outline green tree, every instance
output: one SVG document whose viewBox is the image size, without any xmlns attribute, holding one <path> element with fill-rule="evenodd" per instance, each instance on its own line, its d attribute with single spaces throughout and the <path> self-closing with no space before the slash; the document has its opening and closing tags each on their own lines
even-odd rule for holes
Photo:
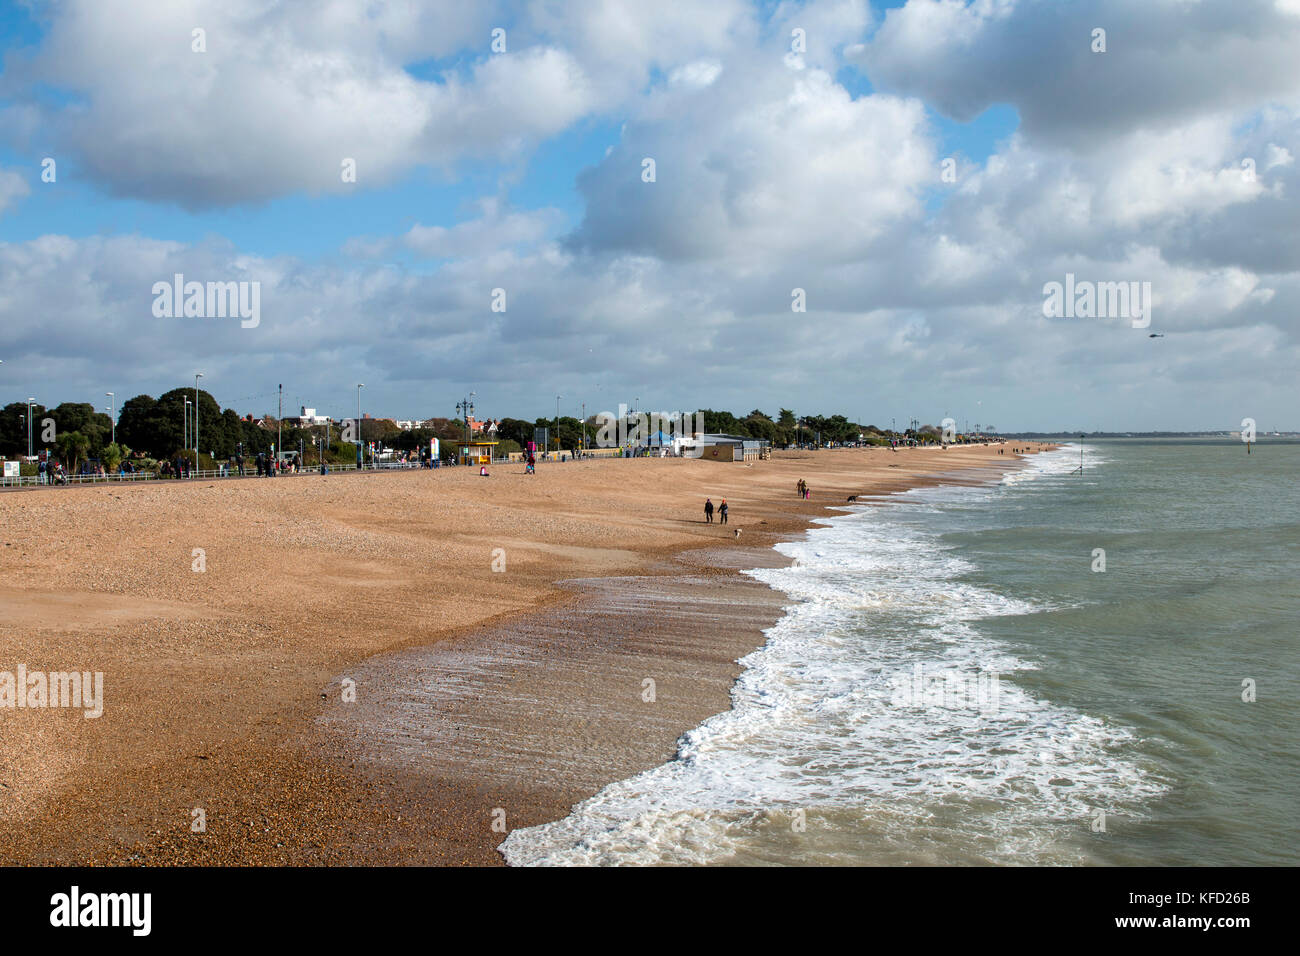
<svg viewBox="0 0 1300 956">
<path fill-rule="evenodd" d="M 753 410 L 742 423 L 751 437 L 771 442 L 775 444 L 778 440 L 779 427 L 770 418 L 758 410 Z"/>
<path fill-rule="evenodd" d="M 238 412 L 231 408 L 226 408 L 221 415 L 222 448 L 218 449 L 219 457 L 230 458 L 236 454 L 238 444 L 243 441 L 243 422 Z"/>
<path fill-rule="evenodd" d="M 525 420 L 510 418 L 505 418 L 498 421 L 498 440 L 513 440 L 522 447 L 526 446 L 527 442 L 532 441 L 534 424 Z"/>
<path fill-rule="evenodd" d="M 7 404 L 0 412 L 0 454 L 11 458 L 26 455 L 28 447 L 28 414 L 27 403 L 21 401 Z M 33 448 L 39 448 L 40 419 L 48 415 L 43 405 L 35 405 L 32 410 Z"/>
<path fill-rule="evenodd" d="M 116 472 L 120 464 L 123 457 L 123 449 L 117 444 L 111 442 L 105 446 L 101 455 L 101 460 L 106 471 L 110 473 Z"/>
<path fill-rule="evenodd" d="M 54 420 L 56 427 L 56 442 L 58 433 L 77 431 L 86 438 L 88 445 L 88 455 L 95 456 L 100 452 L 109 439 L 113 423 L 107 414 L 98 411 L 89 403 L 62 403 L 50 411 L 48 416 Z"/>
<path fill-rule="evenodd" d="M 120 408 L 117 431 L 120 440 L 148 454 L 155 455 L 164 453 L 162 448 L 157 443 L 157 426 L 154 419 L 159 415 L 156 400 L 148 395 L 142 394 L 127 400 Z"/>
<path fill-rule="evenodd" d="M 735 435 L 741 437 L 752 437 L 747 427 L 731 413 L 726 411 L 717 411 L 710 409 L 703 409 L 704 424 L 706 433 L 722 433 Z"/>
<path fill-rule="evenodd" d="M 77 431 L 62 431 L 57 434 L 56 447 L 58 455 L 70 473 L 75 473 L 77 468 L 81 461 L 88 456 L 90 449 L 90 441 L 85 435 Z"/>
<path fill-rule="evenodd" d="M 57 406 L 50 412 L 50 416 L 55 420 L 58 432 L 84 431 L 93 421 L 96 413 L 94 407 L 88 403 L 73 403 L 65 402 Z"/>
</svg>

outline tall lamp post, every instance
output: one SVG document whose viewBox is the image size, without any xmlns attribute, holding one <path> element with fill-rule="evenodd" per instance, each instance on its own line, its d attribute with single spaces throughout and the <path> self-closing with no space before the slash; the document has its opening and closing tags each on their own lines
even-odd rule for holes
<svg viewBox="0 0 1300 956">
<path fill-rule="evenodd" d="M 195 377 L 194 423 L 193 435 L 194 441 L 194 448 L 196 457 L 195 466 L 197 471 L 198 466 L 199 444 L 199 392 L 198 379 L 204 376 L 202 372 L 196 372 Z"/>
<path fill-rule="evenodd" d="M 560 449 L 559 429 L 560 407 L 560 403 L 562 396 L 558 395 L 556 397 L 556 409 L 555 426 L 557 459 Z"/>
<path fill-rule="evenodd" d="M 470 440 L 469 422 L 474 413 L 474 406 L 471 398 L 476 397 L 476 392 L 471 392 L 465 397 L 455 406 L 458 413 L 463 414 L 465 437 L 465 441 L 467 445 Z"/>
<path fill-rule="evenodd" d="M 111 442 L 115 444 L 115 396 L 113 392 L 107 392 L 105 397 L 110 397 L 111 401 L 109 411 L 111 423 Z"/>
<path fill-rule="evenodd" d="M 357 440 L 357 464 L 358 470 L 361 470 L 363 463 L 363 456 L 361 438 L 361 424 L 360 401 L 360 395 L 361 389 L 365 387 L 363 382 L 357 385 L 357 412 L 356 416 Z"/>
<path fill-rule="evenodd" d="M 187 397 L 184 401 L 184 425 L 183 446 L 189 448 L 190 430 L 190 410 L 191 402 Z"/>
<path fill-rule="evenodd" d="M 28 403 L 28 413 L 27 417 L 28 429 L 28 458 L 33 457 L 33 411 L 35 403 L 35 399 L 29 396 Z"/>
</svg>

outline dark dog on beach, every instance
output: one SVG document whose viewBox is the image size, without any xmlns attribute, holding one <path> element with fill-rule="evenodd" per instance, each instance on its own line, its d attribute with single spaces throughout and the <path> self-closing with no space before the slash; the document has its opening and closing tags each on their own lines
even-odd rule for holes
<svg viewBox="0 0 1300 956">
<path fill-rule="evenodd" d="M 857 500 L 857 495 L 851 495 L 846 499 L 846 503 L 853 502 Z"/>
</svg>

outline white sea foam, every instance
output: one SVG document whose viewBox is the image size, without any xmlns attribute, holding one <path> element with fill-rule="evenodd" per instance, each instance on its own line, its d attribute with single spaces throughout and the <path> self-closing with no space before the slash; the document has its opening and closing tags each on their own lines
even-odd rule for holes
<svg viewBox="0 0 1300 956">
<path fill-rule="evenodd" d="M 1029 694 L 1014 679 L 1038 665 L 982 634 L 978 623 L 997 616 L 1035 614 L 1042 606 L 962 581 L 972 566 L 941 544 L 931 511 L 985 492 L 974 488 L 932 488 L 887 505 L 829 519 L 798 542 L 778 546 L 796 562 L 791 567 L 748 572 L 791 596 L 787 614 L 767 632 L 768 643 L 742 661 L 746 668 L 733 690 L 733 708 L 683 736 L 675 761 L 604 789 L 561 821 L 512 832 L 501 848 L 511 864 L 672 864 L 795 859 L 802 863 L 862 861 L 861 833 L 906 859 L 1071 862 L 1081 859 L 1069 836 L 1084 830 L 1094 806 L 1135 815 L 1162 788 L 1129 756 L 1133 736 L 1127 729 Z M 905 692 L 919 674 L 975 683 L 997 675 L 997 709 L 939 705 Z M 785 852 L 791 820 L 801 813 L 812 821 L 795 849 Z M 1044 465 L 1032 473 L 1050 477 L 1054 468 Z"/>
<path fill-rule="evenodd" d="M 1018 469 L 1007 472 L 1001 479 L 1001 485 L 1013 486 L 1045 478 L 1071 477 L 1080 464 L 1080 443 L 1067 443 L 1055 450 L 1036 454 L 1026 458 Z M 1083 462 L 1086 473 L 1105 464 L 1108 459 L 1102 450 L 1092 445 L 1083 445 Z"/>
</svg>

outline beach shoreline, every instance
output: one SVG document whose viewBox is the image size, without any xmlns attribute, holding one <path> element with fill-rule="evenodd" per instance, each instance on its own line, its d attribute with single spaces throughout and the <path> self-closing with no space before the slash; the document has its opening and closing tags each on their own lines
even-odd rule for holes
<svg viewBox="0 0 1300 956">
<path fill-rule="evenodd" d="M 938 483 L 982 483 L 1015 466 L 1019 457 L 981 446 L 943 450 L 787 452 L 751 465 L 666 460 L 549 464 L 527 479 L 503 467 L 485 482 L 464 470 L 241 483 L 223 502 L 217 486 L 57 489 L 44 494 L 79 498 L 7 497 L 5 656 L 51 667 L 89 650 L 104 663 L 109 703 L 102 718 L 31 712 L 0 723 L 0 743 L 17 756 L 0 787 L 0 860 L 17 863 L 172 864 L 499 864 L 504 831 L 557 819 L 605 785 L 671 759 L 681 734 L 728 707 L 739 659 L 763 643 L 763 631 L 783 614 L 784 596 L 739 572 L 780 558 L 772 545 L 796 536 L 848 495 L 877 496 Z M 108 520 L 113 561 L 74 566 L 40 550 L 42 541 L 83 545 L 75 526 L 95 515 Z M 132 504 L 152 507 L 164 561 L 135 542 L 111 537 L 112 525 L 131 526 Z M 706 526 L 693 511 L 708 493 L 734 502 L 730 527 Z M 793 485 L 802 476 L 814 487 L 812 501 L 794 498 Z M 248 539 L 266 534 L 267 551 L 248 558 Z M 193 550 L 203 549 L 210 569 L 193 573 Z M 217 526 L 197 518 L 206 506 L 221 512 Z M 15 558 L 13 544 L 30 548 L 31 568 Z M 47 627 L 52 601 L 62 625 Z"/>
</svg>

